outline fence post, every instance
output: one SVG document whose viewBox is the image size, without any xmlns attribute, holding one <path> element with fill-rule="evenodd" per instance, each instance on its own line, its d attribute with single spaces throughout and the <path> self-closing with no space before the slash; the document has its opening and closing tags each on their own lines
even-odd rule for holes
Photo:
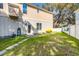
<svg viewBox="0 0 79 59">
<path fill-rule="evenodd" d="M 76 23 L 75 25 L 75 39 L 76 37 Z"/>
<path fill-rule="evenodd" d="M 69 25 L 69 36 L 70 34 L 70 23 Z"/>
</svg>

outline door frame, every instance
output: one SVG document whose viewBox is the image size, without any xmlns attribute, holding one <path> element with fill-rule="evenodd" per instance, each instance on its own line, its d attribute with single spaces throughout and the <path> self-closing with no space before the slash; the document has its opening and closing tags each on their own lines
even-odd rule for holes
<svg viewBox="0 0 79 59">
<path fill-rule="evenodd" d="M 30 33 L 31 33 L 32 26 L 29 24 L 28 23 L 27 30 L 28 28 L 27 32 Z"/>
</svg>

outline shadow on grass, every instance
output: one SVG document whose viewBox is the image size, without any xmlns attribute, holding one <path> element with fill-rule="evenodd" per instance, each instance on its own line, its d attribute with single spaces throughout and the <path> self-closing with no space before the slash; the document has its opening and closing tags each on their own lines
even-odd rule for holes
<svg viewBox="0 0 79 59">
<path fill-rule="evenodd" d="M 11 50 L 4 54 L 5 55 L 9 56 L 7 55 L 20 56 L 20 55 L 23 56 L 21 55 L 26 56 L 74 56 L 79 55 L 79 46 L 78 48 L 79 44 L 79 40 L 76 39 L 72 37 L 67 35 L 64 33 L 57 33 L 53 34 L 49 34 L 44 36 L 36 37 L 30 39 L 23 43 L 17 47 Z"/>
</svg>

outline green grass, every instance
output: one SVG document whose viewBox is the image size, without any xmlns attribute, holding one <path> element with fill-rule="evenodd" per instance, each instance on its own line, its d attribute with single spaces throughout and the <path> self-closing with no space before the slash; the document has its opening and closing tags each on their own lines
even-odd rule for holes
<svg viewBox="0 0 79 59">
<path fill-rule="evenodd" d="M 49 33 L 51 34 L 46 34 L 40 35 L 36 37 L 31 38 L 26 41 L 15 48 L 11 50 L 6 52 L 4 55 L 11 56 L 23 56 L 21 55 L 26 56 L 30 56 L 28 55 L 33 56 L 53 56 L 51 55 L 60 56 L 68 56 L 66 55 L 72 56 L 79 55 L 79 40 L 64 33 L 51 33 L 53 34 Z"/>
<path fill-rule="evenodd" d="M 10 38 L 0 39 L 0 50 L 2 50 L 20 41 L 21 41 L 21 40 L 26 38 L 26 36 L 24 35 L 20 35 L 22 36 L 17 36 L 13 38 L 9 37 Z"/>
</svg>

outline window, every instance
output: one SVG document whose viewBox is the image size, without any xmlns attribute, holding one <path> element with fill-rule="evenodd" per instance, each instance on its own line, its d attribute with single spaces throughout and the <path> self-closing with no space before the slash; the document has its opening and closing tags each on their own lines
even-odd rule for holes
<svg viewBox="0 0 79 59">
<path fill-rule="evenodd" d="M 42 28 L 42 24 L 41 23 L 37 23 L 37 30 L 41 30 Z"/>
<path fill-rule="evenodd" d="M 3 9 L 3 3 L 0 3 L 0 8 Z"/>
<path fill-rule="evenodd" d="M 25 3 L 23 3 L 23 13 L 27 13 L 27 4 Z"/>
<path fill-rule="evenodd" d="M 39 30 L 39 23 L 37 23 L 37 30 Z"/>
<path fill-rule="evenodd" d="M 42 24 L 40 22 L 40 31 L 42 28 Z"/>
</svg>

